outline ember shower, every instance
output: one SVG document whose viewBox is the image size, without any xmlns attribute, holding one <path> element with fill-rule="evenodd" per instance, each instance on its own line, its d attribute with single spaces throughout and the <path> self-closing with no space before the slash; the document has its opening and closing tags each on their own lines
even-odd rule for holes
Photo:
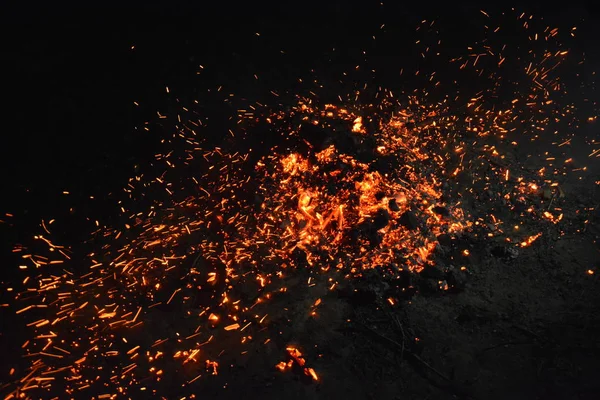
<svg viewBox="0 0 600 400">
<path fill-rule="evenodd" d="M 452 58 L 446 68 L 459 70 L 478 90 L 466 98 L 459 89 L 439 95 L 439 90 L 454 87 L 433 72 L 426 77 L 427 87 L 401 92 L 350 85 L 336 103 L 320 101 L 320 88 L 306 84 L 306 92 L 283 104 L 275 91 L 273 104 L 246 103 L 238 109 L 237 126 L 225 133 L 229 139 L 217 148 L 203 137 L 206 121 L 193 115 L 194 104 L 179 105 L 180 112 L 160 119 L 170 130 L 156 159 L 163 169 L 133 176 L 125 188 L 123 202 L 152 201 L 148 209 L 132 211 L 118 204 L 114 209 L 129 219 L 122 226 L 104 227 L 100 222 L 87 240 L 95 249 L 83 257 L 53 240 L 53 220 L 41 221 L 39 232 L 32 232 L 33 241 L 15 246 L 26 275 L 11 307 L 28 318 L 29 336 L 22 342 L 23 359 L 12 373 L 14 381 L 6 387 L 7 399 L 72 396 L 101 393 L 98 398 L 139 395 L 139 390 L 158 395 L 170 393 L 165 381 L 181 390 L 180 397 L 194 398 L 197 385 L 239 362 L 258 346 L 279 354 L 280 362 L 273 364 L 273 374 L 295 369 L 316 384 L 321 379 L 315 358 L 302 354 L 313 344 L 290 341 L 283 319 L 319 319 L 320 310 L 332 294 L 346 295 L 346 283 L 377 273 L 388 283 L 376 300 L 383 306 L 394 307 L 420 289 L 411 278 L 440 263 L 445 269 L 434 290 L 443 292 L 461 289 L 462 276 L 469 275 L 468 249 L 451 245 L 467 231 L 497 246 L 508 258 L 534 243 L 543 233 L 535 228 L 542 222 L 559 233 L 559 223 L 570 215 L 560 208 L 561 179 L 584 170 L 568 166 L 571 161 L 563 153 L 566 137 L 547 154 L 548 166 L 534 171 L 519 168 L 502 150 L 552 139 L 557 126 L 575 125 L 574 106 L 561 102 L 566 89 L 559 79 L 560 64 L 568 58 L 568 49 L 560 46 L 558 29 L 531 30 L 532 15 L 510 14 L 527 40 L 520 51 L 492 40 L 499 31 L 489 19 L 488 36 Z M 483 213 L 474 205 L 475 201 L 501 201 L 511 215 Z M 293 310 L 281 304 L 296 291 L 309 291 L 312 301 L 296 304 Z M 272 149 L 253 148 L 249 144 L 256 135 L 271 135 Z M 445 45 L 424 46 L 422 57 L 434 57 Z M 362 91 L 376 92 L 372 102 L 358 101 Z M 419 29 L 433 31 L 435 22 L 424 20 Z M 496 239 L 498 231 L 510 238 Z M 531 198 L 542 199 L 539 207 Z"/>
</svg>

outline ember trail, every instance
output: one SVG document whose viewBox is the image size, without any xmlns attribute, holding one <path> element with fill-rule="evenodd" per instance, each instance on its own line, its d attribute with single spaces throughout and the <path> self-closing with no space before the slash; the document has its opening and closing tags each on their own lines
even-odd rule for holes
<svg viewBox="0 0 600 400">
<path fill-rule="evenodd" d="M 194 385 L 260 350 L 274 354 L 273 372 L 293 370 L 315 384 L 322 379 L 314 363 L 319 357 L 302 354 L 312 343 L 297 343 L 285 329 L 291 318 L 303 325 L 321 318 L 321 310 L 333 297 L 356 299 L 360 291 L 348 282 L 366 280 L 375 273 L 383 283 L 376 293 L 378 307 L 393 307 L 418 292 L 460 291 L 469 272 L 470 243 L 463 241 L 465 231 L 488 243 L 508 259 L 543 236 L 539 223 L 550 229 L 568 216 L 560 209 L 562 165 L 553 164 L 535 172 L 519 168 L 504 157 L 503 149 L 537 138 L 549 123 L 570 118 L 569 108 L 554 108 L 554 96 L 564 90 L 553 72 L 568 53 L 562 50 L 534 55 L 524 70 L 528 80 L 528 93 L 515 91 L 513 98 L 491 104 L 499 90 L 497 70 L 490 73 L 490 87 L 473 98 L 448 97 L 432 103 L 426 91 L 398 94 L 379 89 L 377 103 L 365 105 L 350 101 L 324 105 L 315 97 L 296 96 L 296 102 L 274 111 L 255 105 L 252 113 L 242 110 L 237 131 L 231 131 L 231 147 L 207 145 L 201 138 L 201 126 L 193 121 L 178 124 L 168 141 L 184 151 L 167 150 L 155 157 L 167 167 L 156 177 L 135 176 L 125 188 L 132 200 L 154 191 L 169 195 L 146 210 L 129 215 L 125 226 L 96 229 L 89 242 L 97 249 L 81 258 L 52 239 L 53 221 L 42 221 L 39 232 L 32 238 L 45 249 L 34 254 L 25 244 L 13 250 L 23 256 L 23 270 L 34 271 L 23 280 L 24 289 L 15 296 L 15 313 L 28 316 L 31 335 L 23 343 L 24 356 L 5 399 L 102 394 L 97 397 L 138 396 L 140 390 L 161 396 L 169 395 L 174 381 L 182 397 L 194 398 Z M 277 143 L 259 156 L 256 150 L 236 151 L 236 141 L 241 141 L 267 125 Z M 484 53 L 452 60 L 460 70 L 472 68 L 477 76 L 484 54 L 499 68 L 505 60 L 501 53 L 487 48 Z M 502 201 L 504 211 L 511 210 L 512 221 L 499 210 L 496 214 L 478 212 L 473 203 Z M 181 168 L 197 171 L 183 182 L 172 181 L 172 171 Z M 86 263 L 85 274 L 71 273 L 73 261 Z M 514 132 L 527 124 L 530 136 L 515 137 Z M 498 231 L 507 232 L 508 238 L 495 240 Z M 550 29 L 543 33 L 551 39 L 556 33 Z M 424 285 L 421 276 L 435 276 Z"/>
</svg>

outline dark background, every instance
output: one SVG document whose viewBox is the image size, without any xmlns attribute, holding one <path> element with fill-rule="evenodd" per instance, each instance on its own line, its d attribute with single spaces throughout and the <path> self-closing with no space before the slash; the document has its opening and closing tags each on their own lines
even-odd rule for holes
<svg viewBox="0 0 600 400">
<path fill-rule="evenodd" d="M 293 92 L 298 86 L 298 76 L 309 81 L 316 76 L 326 85 L 335 84 L 342 72 L 353 70 L 359 63 L 365 71 L 364 83 L 396 89 L 407 83 L 398 73 L 399 69 L 414 70 L 419 56 L 415 45 L 415 28 L 422 19 L 437 19 L 443 37 L 455 46 L 466 45 L 481 28 L 481 8 L 493 15 L 502 9 L 501 5 L 476 2 L 458 3 L 344 1 L 302 2 L 133 2 L 119 3 L 99 2 L 48 4 L 25 2 L 0 6 L 0 59 L 3 99 L 0 165 L 2 190 L 0 211 L 13 213 L 20 229 L 6 230 L 5 250 L 31 232 L 42 218 L 62 218 L 73 208 L 96 219 L 109 220 L 114 213 L 114 204 L 102 203 L 122 187 L 133 173 L 135 165 L 150 163 L 158 148 L 158 132 L 145 133 L 141 128 L 144 122 L 156 119 L 156 111 L 167 115 L 175 97 L 185 105 L 197 99 L 204 112 L 215 120 L 226 119 L 222 101 L 229 93 L 256 101 L 273 101 L 271 90 Z M 599 14 L 595 3 L 545 3 L 522 4 L 521 9 L 543 17 L 548 24 L 567 29 L 578 25 L 578 40 L 571 44 L 587 57 L 583 79 L 589 79 L 598 62 Z M 208 135 L 223 135 L 216 123 Z M 213 91 L 222 84 L 221 100 Z M 339 93 L 332 88 L 330 95 L 334 99 Z M 385 35 L 378 28 L 386 23 Z M 444 64 L 431 68 L 444 70 Z"/>
</svg>

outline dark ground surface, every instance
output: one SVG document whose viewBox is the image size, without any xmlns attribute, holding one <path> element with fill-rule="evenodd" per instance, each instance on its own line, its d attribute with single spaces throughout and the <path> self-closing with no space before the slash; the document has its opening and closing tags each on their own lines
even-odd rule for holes
<svg viewBox="0 0 600 400">
<path fill-rule="evenodd" d="M 194 6 L 187 11 L 155 6 L 111 8 L 103 5 L 56 10 L 21 9 L 3 13 L 1 64 L 5 99 L 2 156 L 2 208 L 17 215 L 19 229 L 3 227 L 2 253 L 8 254 L 13 243 L 23 240 L 43 216 L 66 217 L 68 207 L 111 221 L 110 194 L 122 188 L 134 165 L 149 162 L 158 143 L 134 128 L 160 111 L 168 114 L 165 85 L 183 101 L 205 97 L 205 88 L 223 85 L 226 92 L 262 101 L 272 88 L 294 89 L 296 78 L 313 69 L 330 79 L 364 59 L 360 51 L 370 45 L 370 34 L 382 19 L 390 25 L 403 6 L 383 13 L 375 6 L 336 5 L 259 7 Z M 222 374 L 203 384 L 203 398 L 256 398 L 439 399 L 462 398 L 497 399 L 597 399 L 600 392 L 596 371 L 600 370 L 600 293 L 598 285 L 600 258 L 598 211 L 576 215 L 576 210 L 600 205 L 597 164 L 586 158 L 589 148 L 572 150 L 590 169 L 584 180 L 566 183 L 562 206 L 574 221 L 559 240 L 558 231 L 548 230 L 536 245 L 523 250 L 515 260 L 504 260 L 490 254 L 491 244 L 470 242 L 469 281 L 460 294 L 418 295 L 394 310 L 376 302 L 353 303 L 339 297 L 324 300 L 320 319 L 295 318 L 296 339 L 317 346 L 306 354 L 321 377 L 321 384 L 303 382 L 296 374 L 276 374 L 272 366 L 281 360 L 281 354 L 258 348 L 232 375 Z M 478 6 L 459 6 L 437 11 L 413 6 L 403 12 L 395 39 L 374 48 L 370 62 L 382 71 L 368 83 L 393 87 L 397 84 L 393 73 L 405 57 L 387 47 L 413 41 L 414 22 L 440 13 L 455 21 L 457 40 L 469 30 L 468 12 Z M 597 8 L 583 6 L 549 6 L 543 11 L 550 21 L 566 24 L 585 18 L 579 45 L 589 56 L 581 80 L 591 83 L 600 58 L 596 41 L 600 36 Z M 299 315 L 320 295 L 300 290 L 287 307 Z M 0 322 L 4 352 L 9 350 L 7 337 L 15 335 L 8 316 Z M 222 116 L 218 106 L 202 103 L 215 122 Z M 581 129 L 581 137 L 599 137 L 596 124 Z M 13 264 L 4 264 L 2 282 L 11 282 Z M 66 242 L 78 239 L 73 233 L 64 232 Z M 101 198 L 95 204 L 84 199 L 91 194 Z M 598 100 L 597 92 L 588 88 L 593 97 L 586 106 Z M 206 71 L 196 76 L 200 63 Z M 598 271 L 592 277 L 585 272 L 590 269 Z M 258 86 L 253 77 L 255 73 L 261 78 Z M 66 201 L 61 191 L 71 192 Z M 541 13 L 542 7 L 528 6 Z"/>
</svg>

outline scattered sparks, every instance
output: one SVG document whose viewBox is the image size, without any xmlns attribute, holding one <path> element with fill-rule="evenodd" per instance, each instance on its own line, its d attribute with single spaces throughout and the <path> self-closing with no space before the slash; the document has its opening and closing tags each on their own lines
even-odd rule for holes
<svg viewBox="0 0 600 400">
<path fill-rule="evenodd" d="M 537 230 L 527 230 L 527 220 L 555 227 L 569 217 L 559 206 L 564 194 L 557 179 L 565 164 L 574 164 L 571 157 L 561 164 L 553 154 L 543 154 L 544 166 L 532 171 L 518 166 L 507 152 L 522 140 L 536 141 L 552 122 L 571 119 L 573 109 L 555 107 L 555 93 L 563 93 L 561 82 L 554 72 L 568 53 L 561 49 L 528 55 L 527 63 L 519 67 L 526 79 L 525 89 L 514 84 L 514 98 L 489 105 L 501 93 L 498 68 L 516 62 L 501 51 L 484 47 L 452 60 L 452 66 L 488 78 L 490 87 L 471 97 L 431 101 L 427 90 L 400 94 L 379 88 L 376 104 L 362 104 L 350 96 L 336 104 L 321 104 L 316 96 L 297 96 L 295 102 L 271 111 L 257 104 L 239 109 L 239 126 L 227 130 L 228 140 L 242 141 L 258 122 L 268 124 L 281 141 L 271 148 L 239 151 L 206 145 L 197 133 L 203 123 L 196 118 L 183 123 L 179 115 L 172 137 L 165 138 L 166 149 L 154 157 L 166 170 L 154 177 L 138 175 L 129 180 L 124 192 L 133 202 L 154 191 L 164 196 L 147 209 L 129 213 L 122 205 L 118 210 L 129 219 L 123 228 L 105 226 L 96 220 L 92 238 L 102 244 L 95 251 L 77 260 L 88 268 L 80 275 L 69 271 L 75 260 L 70 250 L 51 239 L 54 226 L 43 221 L 32 242 L 45 247 L 37 254 L 20 245 L 13 250 L 22 258 L 23 290 L 15 295 L 15 313 L 29 318 L 30 336 L 21 347 L 31 367 L 13 383 L 11 398 L 43 397 L 62 389 L 70 397 L 84 396 L 91 386 L 107 391 L 98 398 L 132 397 L 131 388 L 145 389 L 168 373 L 159 362 L 167 357 L 185 365 L 184 387 L 198 381 L 202 375 L 218 375 L 219 356 L 231 350 L 231 337 L 239 344 L 257 343 L 272 347 L 270 321 L 286 314 L 270 305 L 276 296 L 285 296 L 298 270 L 311 272 L 303 281 L 303 291 L 320 287 L 335 291 L 341 282 L 360 278 L 377 267 L 396 277 L 402 272 L 418 273 L 435 264 L 445 237 L 449 242 L 467 232 L 514 248 L 530 248 L 543 234 Z M 286 347 L 289 359 L 275 365 L 282 372 L 296 367 L 315 382 L 321 379 L 296 347 Z M 160 330 L 149 345 L 139 338 L 143 330 L 151 335 L 169 314 L 176 329 Z M 511 216 L 493 212 L 478 216 L 476 208 L 500 201 Z M 191 166 L 199 173 L 182 183 L 169 172 Z M 327 305 L 326 297 L 314 296 L 308 304 L 313 317 Z M 472 253 L 463 247 L 454 260 L 463 263 Z M 382 301 L 395 306 L 401 297 L 387 296 Z M 437 283 L 442 292 L 450 289 L 449 281 L 441 280 Z M 558 34 L 554 29 L 545 31 L 546 42 Z M 556 148 L 566 149 L 570 139 L 556 144 Z M 594 149 L 589 157 L 600 157 L 600 149 Z M 100 359 L 106 360 L 107 367 L 98 367 Z M 270 91 L 274 98 L 282 98 L 276 90 Z M 429 81 L 438 86 L 434 73 Z"/>
</svg>

